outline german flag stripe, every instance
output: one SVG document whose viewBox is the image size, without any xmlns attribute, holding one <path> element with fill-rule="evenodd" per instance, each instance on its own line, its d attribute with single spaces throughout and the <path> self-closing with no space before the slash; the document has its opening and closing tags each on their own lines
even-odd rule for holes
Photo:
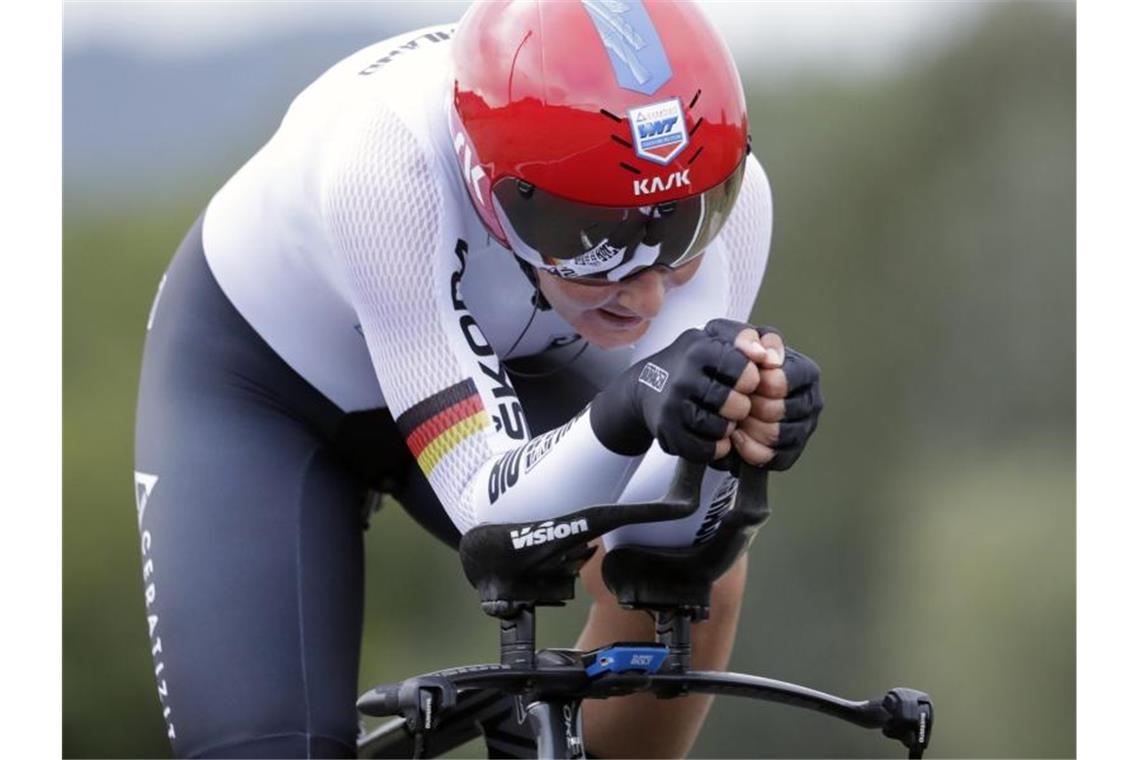
<svg viewBox="0 0 1140 760">
<path fill-rule="evenodd" d="M 409 447 L 425 473 L 429 473 L 444 455 L 467 437 L 488 426 L 490 422 L 475 385 L 470 378 L 436 394 L 416 404 L 398 417 L 397 424 Z"/>
<path fill-rule="evenodd" d="M 405 438 L 409 437 L 412 432 L 426 421 L 451 406 L 470 397 L 478 397 L 477 387 L 472 379 L 468 378 L 433 395 L 417 403 L 398 416 L 397 425 Z"/>
<path fill-rule="evenodd" d="M 478 396 L 473 396 L 449 406 L 414 429 L 406 439 L 409 447 L 415 456 L 419 456 L 432 442 L 445 435 L 451 427 L 484 411 L 483 406 Z"/>
<path fill-rule="evenodd" d="M 477 413 L 455 424 L 428 444 L 416 458 L 425 474 L 429 474 L 443 457 L 447 453 L 457 446 L 461 441 L 490 425 L 490 417 L 481 406 Z"/>
</svg>

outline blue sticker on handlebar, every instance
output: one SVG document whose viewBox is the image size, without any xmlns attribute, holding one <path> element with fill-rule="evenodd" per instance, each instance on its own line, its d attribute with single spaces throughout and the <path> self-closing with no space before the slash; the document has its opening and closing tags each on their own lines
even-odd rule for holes
<svg viewBox="0 0 1140 760">
<path fill-rule="evenodd" d="M 587 665 L 586 672 L 588 676 L 593 677 L 607 673 L 639 672 L 654 673 L 660 668 L 668 653 L 667 647 L 661 646 L 617 645 L 596 651 L 593 656 L 593 662 Z"/>
</svg>

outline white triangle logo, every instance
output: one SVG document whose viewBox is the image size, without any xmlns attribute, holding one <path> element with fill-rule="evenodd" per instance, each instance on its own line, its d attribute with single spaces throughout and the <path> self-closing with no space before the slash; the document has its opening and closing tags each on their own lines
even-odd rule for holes
<svg viewBox="0 0 1140 760">
<path fill-rule="evenodd" d="M 141 526 L 146 506 L 152 491 L 158 480 L 158 476 L 137 471 L 135 471 L 135 491 L 138 519 L 139 525 Z"/>
</svg>

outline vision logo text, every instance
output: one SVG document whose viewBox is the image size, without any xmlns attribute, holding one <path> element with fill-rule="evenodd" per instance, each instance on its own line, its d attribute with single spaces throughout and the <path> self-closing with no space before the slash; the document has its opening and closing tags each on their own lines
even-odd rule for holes
<svg viewBox="0 0 1140 760">
<path fill-rule="evenodd" d="M 517 550 L 543 544 L 553 540 L 562 539 L 588 530 L 587 519 L 581 518 L 569 522 L 556 524 L 552 521 L 547 521 L 535 526 L 527 526 L 510 532 L 513 547 Z"/>
</svg>

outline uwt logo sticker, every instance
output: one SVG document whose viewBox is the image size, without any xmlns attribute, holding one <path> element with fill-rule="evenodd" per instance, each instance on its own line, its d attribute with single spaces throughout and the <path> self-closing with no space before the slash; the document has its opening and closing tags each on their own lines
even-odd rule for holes
<svg viewBox="0 0 1140 760">
<path fill-rule="evenodd" d="M 668 100 L 632 109 L 628 111 L 635 151 L 638 156 L 663 165 L 670 163 L 689 143 L 682 104 L 678 98 Z"/>
</svg>

